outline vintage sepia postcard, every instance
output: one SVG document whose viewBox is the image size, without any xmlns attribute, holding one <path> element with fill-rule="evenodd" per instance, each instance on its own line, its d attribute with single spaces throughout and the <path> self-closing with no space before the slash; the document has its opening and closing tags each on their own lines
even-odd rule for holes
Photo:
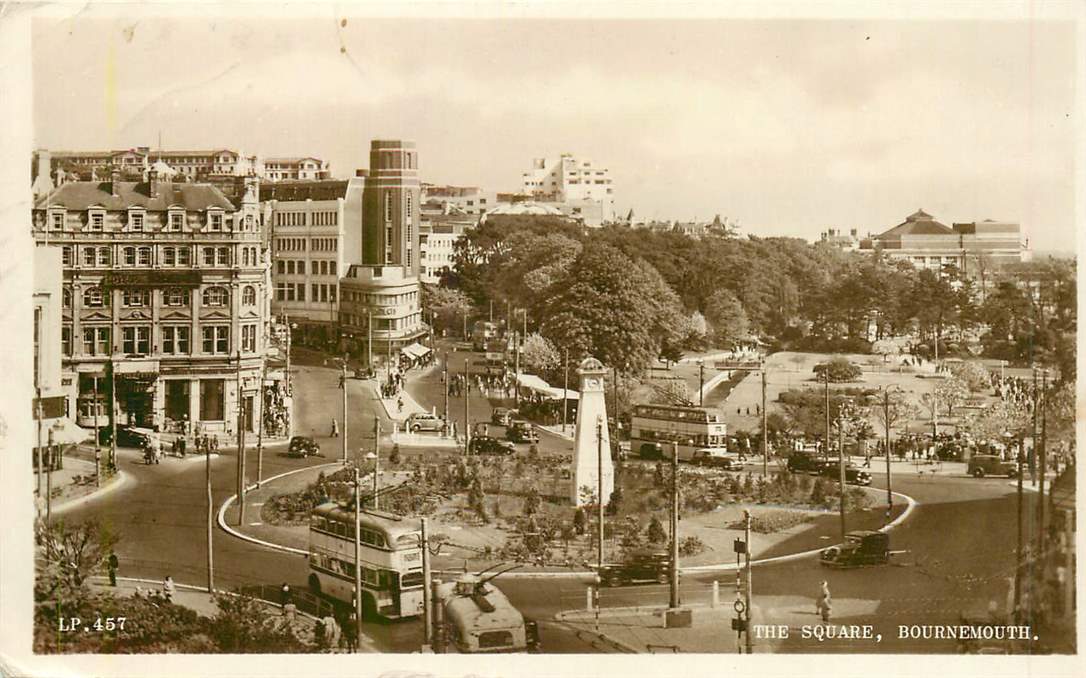
<svg viewBox="0 0 1086 678">
<path fill-rule="evenodd" d="M 1077 263 L 1082 209 L 1084 5 L 1053 0 L 1027 3 L 531 3 L 69 4 L 0 6 L 0 92 L 4 92 L 0 265 L 3 372 L 0 674 L 16 676 L 274 675 L 449 676 L 715 676 L 730 673 L 1081 675 L 1077 555 Z"/>
</svg>

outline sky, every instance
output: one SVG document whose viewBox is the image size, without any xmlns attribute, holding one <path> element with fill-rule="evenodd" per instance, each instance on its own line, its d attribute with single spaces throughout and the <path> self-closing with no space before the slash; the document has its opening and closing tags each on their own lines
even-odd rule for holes
<svg viewBox="0 0 1086 678">
<path fill-rule="evenodd" d="M 32 30 L 34 145 L 50 149 L 99 150 L 158 145 L 168 149 L 229 148 L 260 155 L 312 155 L 329 161 L 337 177 L 367 166 L 370 139 L 403 137 L 418 142 L 422 181 L 514 191 L 534 158 L 572 152 L 611 170 L 618 213 L 632 208 L 638 219 L 737 219 L 746 233 L 814 238 L 827 227 L 879 233 L 921 207 L 944 223 L 992 219 L 1020 222 L 1037 250 L 1071 250 L 1075 239 L 1075 87 L 1077 58 L 1074 25 L 1053 21 L 996 21 L 495 19 L 320 17 L 286 20 L 255 16 L 165 19 L 135 12 L 114 18 L 91 8 L 69 18 L 36 17 Z"/>
</svg>

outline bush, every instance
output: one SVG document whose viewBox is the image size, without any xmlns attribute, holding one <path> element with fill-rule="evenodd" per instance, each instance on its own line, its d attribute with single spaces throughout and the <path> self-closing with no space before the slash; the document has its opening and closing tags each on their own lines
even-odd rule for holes
<svg viewBox="0 0 1086 678">
<path fill-rule="evenodd" d="M 809 514 L 799 511 L 778 510 L 765 512 L 752 512 L 751 519 L 751 531 L 760 534 L 769 534 L 788 529 L 796 525 L 808 522 L 814 517 Z M 738 521 L 729 526 L 732 529 L 744 529 L 744 521 Z"/>
<path fill-rule="evenodd" d="M 680 540 L 679 547 L 679 555 L 687 557 L 696 555 L 706 550 L 706 546 L 702 540 L 695 536 L 689 536 Z"/>
<path fill-rule="evenodd" d="M 660 544 L 665 543 L 668 539 L 667 533 L 658 517 L 653 516 L 646 530 L 646 540 L 652 544 Z"/>
<path fill-rule="evenodd" d="M 832 383 L 839 383 L 856 381 L 860 379 L 862 375 L 862 369 L 857 365 L 842 357 L 836 357 L 827 362 L 818 364 L 812 369 L 818 380 L 822 380 L 824 374 L 828 374 L 829 381 Z"/>
</svg>

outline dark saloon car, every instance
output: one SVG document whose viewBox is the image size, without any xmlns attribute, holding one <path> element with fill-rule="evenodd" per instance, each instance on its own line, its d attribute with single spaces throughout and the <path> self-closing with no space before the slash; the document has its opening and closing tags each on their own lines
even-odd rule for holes
<svg viewBox="0 0 1086 678">
<path fill-rule="evenodd" d="M 153 430 L 123 425 L 117 425 L 117 445 L 120 447 L 142 449 L 151 441 Z M 99 438 L 102 444 L 109 444 L 111 437 L 111 430 L 108 426 L 100 429 Z"/>
<path fill-rule="evenodd" d="M 290 441 L 287 454 L 291 457 L 295 457 L 304 458 L 310 456 L 316 456 L 320 455 L 320 448 L 314 439 L 302 436 L 293 436 Z"/>
<path fill-rule="evenodd" d="M 721 449 L 716 449 L 704 448 L 695 450 L 691 458 L 691 463 L 695 465 L 719 468 L 726 470 L 740 470 L 742 467 L 737 460 L 729 456 L 725 450 Z"/>
<path fill-rule="evenodd" d="M 603 566 L 599 572 L 601 586 L 607 587 L 628 585 L 638 583 L 667 583 L 670 578 L 670 556 L 666 552 L 652 551 L 632 553 L 627 560 L 621 564 Z"/>
<path fill-rule="evenodd" d="M 850 462 L 846 462 L 845 473 L 847 484 L 866 486 L 871 484 L 871 474 L 863 470 Z M 827 459 L 818 462 L 818 474 L 832 480 L 839 480 L 840 476 L 839 459 Z"/>
<path fill-rule="evenodd" d="M 971 475 L 977 478 L 981 478 L 987 475 L 1000 475 L 1014 478 L 1017 473 L 1017 463 L 1014 461 L 1005 461 L 996 455 L 973 455 L 968 462 L 967 472 Z"/>
<path fill-rule="evenodd" d="M 491 423 L 497 425 L 508 426 L 516 415 L 518 414 L 516 410 L 512 410 L 507 408 L 499 407 L 493 410 L 491 417 Z"/>
<path fill-rule="evenodd" d="M 522 420 L 513 420 L 507 427 L 506 436 L 509 440 L 515 443 L 538 443 L 539 437 L 533 427 L 528 421 Z"/>
<path fill-rule="evenodd" d="M 820 560 L 822 564 L 829 567 L 846 568 L 885 564 L 889 561 L 889 535 L 882 532 L 864 530 L 847 533 L 843 544 L 826 548 L 821 551 Z"/>
<path fill-rule="evenodd" d="M 508 456 L 515 454 L 515 448 L 512 443 L 506 442 L 490 436 L 473 436 L 470 441 L 468 453 L 474 455 L 485 455 Z"/>
<path fill-rule="evenodd" d="M 810 454 L 796 451 L 792 453 L 788 459 L 788 470 L 791 472 L 810 473 L 819 471 L 818 465 L 820 460 Z"/>
</svg>

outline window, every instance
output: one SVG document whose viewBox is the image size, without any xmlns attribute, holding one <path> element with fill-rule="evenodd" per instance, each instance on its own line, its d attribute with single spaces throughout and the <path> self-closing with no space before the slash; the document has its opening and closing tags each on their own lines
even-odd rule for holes
<svg viewBox="0 0 1086 678">
<path fill-rule="evenodd" d="M 169 214 L 169 228 L 168 230 L 176 232 L 182 230 L 184 221 L 184 213 L 179 211 L 171 211 Z"/>
<path fill-rule="evenodd" d="M 275 297 L 276 301 L 286 301 L 286 283 L 277 283 L 276 288 Z"/>
<path fill-rule="evenodd" d="M 123 250 L 124 260 L 124 264 L 127 266 L 136 266 L 136 248 L 132 247 L 125 247 Z"/>
<path fill-rule="evenodd" d="M 205 326 L 202 328 L 203 336 L 203 352 L 206 354 L 229 354 L 229 326 Z"/>
<path fill-rule="evenodd" d="M 145 355 L 150 353 L 150 326 L 127 326 L 122 328 L 122 352 L 126 354 L 136 354 Z"/>
<path fill-rule="evenodd" d="M 388 222 L 392 220 L 392 195 L 391 191 L 385 191 L 384 201 L 384 205 L 385 221 Z"/>
<path fill-rule="evenodd" d="M 286 263 L 286 270 L 287 274 L 293 275 L 295 272 L 295 261 L 289 259 Z"/>
<path fill-rule="evenodd" d="M 83 293 L 83 307 L 99 307 L 108 306 L 108 298 L 103 296 L 102 289 L 99 287 L 95 286 L 86 288 Z"/>
<path fill-rule="evenodd" d="M 144 217 L 145 215 L 141 212 L 131 212 L 129 222 L 130 230 L 138 232 L 143 231 L 145 222 Z"/>
<path fill-rule="evenodd" d="M 329 275 L 337 275 L 336 270 L 336 262 L 334 261 L 330 261 L 329 264 Z"/>
<path fill-rule="evenodd" d="M 203 253 L 203 266 L 214 266 L 215 260 L 215 249 L 211 247 L 204 247 L 202 251 Z"/>
<path fill-rule="evenodd" d="M 65 266 L 72 266 L 74 261 L 74 252 L 72 246 L 64 246 L 62 249 L 62 264 Z M 93 250 L 90 250 L 91 254 L 91 262 L 93 265 Z"/>
<path fill-rule="evenodd" d="M 189 354 L 189 344 L 190 328 L 187 326 L 164 326 L 162 329 L 162 352 L 166 354 Z"/>
<path fill-rule="evenodd" d="M 221 307 L 227 305 L 229 297 L 228 292 L 225 288 L 216 286 L 205 289 L 202 296 L 202 302 L 204 306 L 215 307 Z"/>
<path fill-rule="evenodd" d="M 336 302 L 336 292 L 337 288 L 336 285 L 329 285 L 329 302 Z"/>
<path fill-rule="evenodd" d="M 151 266 L 151 247 L 138 247 L 138 262 L 140 266 Z"/>
<path fill-rule="evenodd" d="M 245 214 L 244 224 L 245 230 L 250 231 L 252 230 L 254 221 L 253 220 L 253 215 L 249 214 Z"/>
<path fill-rule="evenodd" d="M 242 350 L 246 352 L 255 352 L 256 348 L 256 325 L 244 325 L 241 327 L 242 333 Z"/>
<path fill-rule="evenodd" d="M 222 231 L 223 223 L 223 214 L 219 212 L 211 212 L 209 215 L 209 230 L 217 232 Z"/>
<path fill-rule="evenodd" d="M 311 286 L 311 299 L 315 302 L 320 300 L 320 294 L 319 294 L 321 286 L 314 282 Z"/>
<path fill-rule="evenodd" d="M 92 247 L 84 247 L 82 251 L 83 255 L 83 266 L 94 266 L 96 262 L 96 250 Z M 62 262 L 66 265 L 71 265 L 71 261 L 69 261 L 69 257 L 71 249 L 70 247 L 65 247 L 66 252 Z"/>
<path fill-rule="evenodd" d="M 111 257 L 111 251 L 109 247 L 99 247 L 97 251 L 98 259 L 98 265 L 104 267 L 110 265 Z"/>
<path fill-rule="evenodd" d="M 128 307 L 146 307 L 150 306 L 150 292 L 147 290 L 131 290 L 127 289 L 123 291 L 123 306 Z"/>
<path fill-rule="evenodd" d="M 163 254 L 162 261 L 164 266 L 176 266 L 176 250 L 172 247 L 165 247 L 163 250 Z"/>
<path fill-rule="evenodd" d="M 104 229 L 104 212 L 98 211 L 94 211 L 89 213 L 89 222 L 90 230 L 99 232 Z"/>
<path fill-rule="evenodd" d="M 277 260 L 277 271 L 280 276 L 286 274 L 286 261 L 282 260 Z"/>
<path fill-rule="evenodd" d="M 242 248 L 243 260 L 243 266 L 247 267 L 251 265 L 250 260 L 250 248 Z"/>
<path fill-rule="evenodd" d="M 225 408 L 224 403 L 224 379 L 202 379 L 200 383 L 200 420 L 205 421 L 220 421 L 224 419 Z"/>
<path fill-rule="evenodd" d="M 163 291 L 163 305 L 171 307 L 182 307 L 189 306 L 190 302 L 190 294 L 188 290 L 183 288 L 168 288 Z"/>
<path fill-rule="evenodd" d="M 306 272 L 306 260 L 301 260 L 297 262 L 297 271 L 299 275 L 304 275 Z"/>
<path fill-rule="evenodd" d="M 297 301 L 305 301 L 306 296 L 305 293 L 306 290 L 304 282 L 297 285 Z"/>
<path fill-rule="evenodd" d="M 221 247 L 217 249 L 217 265 L 222 266 L 229 266 L 230 260 L 230 252 L 229 248 Z"/>
<path fill-rule="evenodd" d="M 52 212 L 51 215 L 51 222 L 52 230 L 63 230 L 65 223 L 65 213 L 61 212 Z"/>
<path fill-rule="evenodd" d="M 87 355 L 107 355 L 111 352 L 110 345 L 110 327 L 92 327 L 85 326 L 82 328 L 83 334 L 83 352 Z"/>
<path fill-rule="evenodd" d="M 412 196 L 410 192 L 405 193 L 406 200 L 405 219 L 408 221 L 410 221 L 412 217 Z"/>
<path fill-rule="evenodd" d="M 191 266 L 191 252 L 190 248 L 186 247 L 178 248 L 178 265 L 183 266 Z"/>
<path fill-rule="evenodd" d="M 68 325 L 64 325 L 61 332 L 62 344 L 62 354 L 65 356 L 72 356 L 72 327 Z"/>
<path fill-rule="evenodd" d="M 62 291 L 62 307 L 69 310 L 72 306 L 72 290 L 68 287 L 64 287 Z"/>
<path fill-rule="evenodd" d="M 251 286 L 245 286 L 243 290 L 243 305 L 250 306 L 254 306 L 256 303 L 256 291 L 255 287 L 250 285 Z"/>
</svg>

